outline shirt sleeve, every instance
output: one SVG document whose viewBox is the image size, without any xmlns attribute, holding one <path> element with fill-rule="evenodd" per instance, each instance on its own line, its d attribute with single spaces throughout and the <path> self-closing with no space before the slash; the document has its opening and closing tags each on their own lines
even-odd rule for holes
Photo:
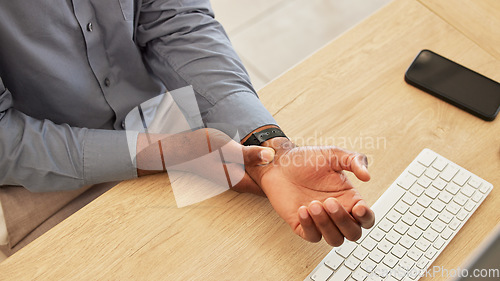
<svg viewBox="0 0 500 281">
<path fill-rule="evenodd" d="M 32 192 L 40 192 L 77 189 L 84 186 L 104 182 L 129 179 L 138 176 L 129 152 L 129 146 L 126 131 L 99 130 L 71 127 L 66 124 L 55 124 L 48 120 L 39 120 L 32 118 L 13 108 L 13 101 L 11 93 L 5 88 L 0 78 L 0 185 L 16 185 L 23 186 Z"/>
<path fill-rule="evenodd" d="M 276 124 L 275 120 L 259 100 L 243 65 L 234 50 L 222 26 L 216 21 L 208 0 L 144 0 L 141 6 L 136 31 L 136 40 L 139 46 L 143 49 L 145 61 L 156 77 L 161 80 L 169 90 L 174 90 L 191 84 L 195 92 L 202 118 L 205 123 L 225 123 L 237 128 L 241 139 L 256 128 L 270 124 Z"/>
</svg>

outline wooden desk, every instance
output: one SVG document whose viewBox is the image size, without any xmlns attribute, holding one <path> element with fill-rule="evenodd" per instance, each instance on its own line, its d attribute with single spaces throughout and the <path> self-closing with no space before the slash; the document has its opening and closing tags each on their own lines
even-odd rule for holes
<svg viewBox="0 0 500 281">
<path fill-rule="evenodd" d="M 434 263 L 450 269 L 457 268 L 500 220 L 500 120 L 486 122 L 445 103 L 406 84 L 403 79 L 404 72 L 420 49 L 429 48 L 500 82 L 500 59 L 486 47 L 498 40 L 494 33 L 482 35 L 485 43 L 469 38 L 467 34 L 435 13 L 415 0 L 396 0 L 359 25 L 331 43 L 260 91 L 262 100 L 288 134 L 299 144 L 335 144 L 367 153 L 371 161 L 372 180 L 368 183 L 358 183 L 359 190 L 371 205 L 424 147 L 431 148 L 489 181 L 495 186 L 489 197 Z M 0 279 L 21 280 L 111 279 L 176 280 L 303 280 L 331 248 L 325 243 L 310 244 L 296 237 L 275 213 L 267 200 L 252 195 L 229 192 L 190 207 L 177 209 L 166 177 L 160 175 L 122 183 L 99 198 L 5 261 L 0 264 Z M 498 6 L 483 11 L 493 16 L 500 14 Z M 466 16 L 461 15 L 461 21 L 474 20 Z"/>
</svg>

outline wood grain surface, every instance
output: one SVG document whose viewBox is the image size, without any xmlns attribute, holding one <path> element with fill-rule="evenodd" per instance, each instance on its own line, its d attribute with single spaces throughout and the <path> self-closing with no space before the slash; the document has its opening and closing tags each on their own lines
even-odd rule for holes
<svg viewBox="0 0 500 281">
<path fill-rule="evenodd" d="M 492 183 L 494 188 L 490 195 L 439 257 L 433 265 L 457 268 L 500 220 L 500 120 L 486 122 L 406 84 L 403 78 L 407 68 L 420 49 L 430 49 L 500 82 L 500 58 L 488 48 L 497 38 L 480 42 L 446 20 L 439 9 L 431 10 L 416 0 L 396 0 L 277 79 L 260 91 L 261 99 L 288 135 L 300 145 L 336 145 L 366 153 L 370 160 L 371 181 L 365 184 L 352 179 L 370 205 L 376 200 L 423 148 L 430 148 Z M 177 209 L 167 176 L 159 175 L 121 183 L 20 251 L 0 264 L 0 279 L 13 280 L 303 280 L 331 248 L 323 241 L 314 245 L 298 238 L 276 214 L 267 199 L 231 191 L 190 207 Z M 500 14 L 499 8 L 484 10 L 492 16 Z M 469 18 L 461 15 L 461 21 L 475 21 L 474 15 Z M 450 0 L 438 6 L 455 6 Z M 480 1 L 468 1 L 471 6 Z M 431 280 L 445 280 L 439 276 Z M 456 17 L 452 12 L 447 17 Z"/>
</svg>

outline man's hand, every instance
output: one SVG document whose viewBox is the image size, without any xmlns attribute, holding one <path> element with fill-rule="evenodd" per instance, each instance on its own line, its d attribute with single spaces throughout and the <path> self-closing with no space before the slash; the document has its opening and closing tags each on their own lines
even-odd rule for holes
<svg viewBox="0 0 500 281">
<path fill-rule="evenodd" d="M 139 134 L 137 144 L 137 155 L 136 159 L 138 176 L 142 176 L 174 170 L 193 173 L 226 186 L 230 183 L 230 189 L 240 192 L 247 192 L 265 196 L 261 189 L 245 171 L 245 166 L 250 167 L 267 164 L 273 160 L 275 153 L 273 149 L 256 146 L 244 146 L 233 140 L 223 132 L 215 129 L 208 128 L 194 131 L 168 135 L 164 134 Z M 221 165 L 224 169 L 225 175 L 220 173 Z"/>
<path fill-rule="evenodd" d="M 352 172 L 362 181 L 368 181 L 370 177 L 367 168 L 367 161 L 364 155 L 350 152 L 334 147 L 295 147 L 287 138 L 274 138 L 263 144 L 276 149 L 276 156 L 273 163 L 263 166 L 250 166 L 246 167 L 248 173 L 260 186 L 267 196 L 277 213 L 290 225 L 294 232 L 306 240 L 313 242 L 319 242 L 323 236 L 328 244 L 338 246 L 343 243 L 344 237 L 352 241 L 359 239 L 361 235 L 361 227 L 366 228 L 372 227 L 374 223 L 374 213 L 367 205 L 345 175 L 344 170 Z"/>
</svg>

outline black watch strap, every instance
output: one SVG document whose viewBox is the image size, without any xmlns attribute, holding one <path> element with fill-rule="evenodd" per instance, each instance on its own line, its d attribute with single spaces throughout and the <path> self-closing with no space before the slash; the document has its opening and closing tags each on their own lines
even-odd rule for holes
<svg viewBox="0 0 500 281">
<path fill-rule="evenodd" d="M 256 132 L 252 133 L 248 139 L 242 144 L 246 146 L 253 145 L 260 145 L 264 142 L 270 139 L 277 137 L 286 137 L 282 130 L 278 128 L 272 127 L 273 128 L 269 128 Z"/>
</svg>

